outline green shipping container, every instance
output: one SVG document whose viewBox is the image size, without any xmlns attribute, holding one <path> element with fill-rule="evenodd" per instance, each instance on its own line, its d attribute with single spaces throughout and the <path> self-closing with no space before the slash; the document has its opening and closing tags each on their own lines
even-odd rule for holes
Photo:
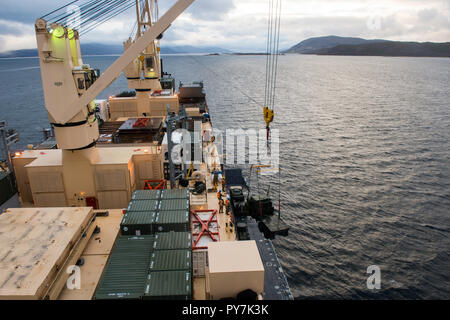
<svg viewBox="0 0 450 320">
<path fill-rule="evenodd" d="M 128 209 L 127 207 L 127 212 L 132 211 L 138 211 L 155 212 L 158 206 L 159 201 L 157 200 L 134 200 L 129 203 Z"/>
<path fill-rule="evenodd" d="M 165 200 L 168 199 L 189 199 L 189 189 L 185 188 L 187 189 L 167 189 L 162 191 L 161 195 L 161 199 Z"/>
<path fill-rule="evenodd" d="M 121 234 L 124 235 L 134 235 L 138 236 L 143 235 L 151 235 L 153 232 L 153 226 L 156 218 L 157 212 L 135 211 L 128 211 L 124 216 L 120 226 Z"/>
<path fill-rule="evenodd" d="M 191 250 L 187 249 L 183 250 L 162 250 L 154 251 L 151 256 L 149 270 L 150 268 L 150 272 L 157 271 L 166 271 L 187 270 L 192 271 L 192 255 Z"/>
<path fill-rule="evenodd" d="M 153 247 L 154 250 L 163 250 L 186 249 L 192 249 L 192 238 L 190 232 L 167 232 L 165 233 L 157 233 L 155 236 L 155 241 Z"/>
<path fill-rule="evenodd" d="M 183 300 L 192 300 L 192 279 L 190 271 L 159 271 L 157 272 L 150 272 L 146 285 L 144 299 L 163 300 L 163 299 L 172 300 L 178 299 Z"/>
<path fill-rule="evenodd" d="M 156 217 L 153 228 L 154 232 L 168 232 L 172 231 L 177 232 L 186 232 L 190 231 L 190 216 L 189 211 L 159 211 Z"/>
<path fill-rule="evenodd" d="M 136 236 L 132 237 L 126 236 L 120 236 L 116 241 L 109 259 L 97 288 L 95 295 L 95 299 L 105 300 L 116 299 L 140 299 L 145 293 L 148 277 L 148 272 L 154 240 L 154 236 Z"/>
<path fill-rule="evenodd" d="M 161 196 L 161 190 L 136 190 L 133 195 L 131 199 L 134 200 L 159 200 Z"/>
<path fill-rule="evenodd" d="M 190 208 L 190 204 L 189 199 L 162 199 L 160 202 L 159 207 L 159 211 L 166 211 L 189 210 Z"/>
</svg>

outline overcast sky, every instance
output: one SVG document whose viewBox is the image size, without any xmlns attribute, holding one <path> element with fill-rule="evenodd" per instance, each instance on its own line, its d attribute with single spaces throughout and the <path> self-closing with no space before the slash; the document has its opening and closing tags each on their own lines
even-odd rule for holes
<svg viewBox="0 0 450 320">
<path fill-rule="evenodd" d="M 445 42 L 450 41 L 450 0 L 283 0 L 282 14 L 281 47 L 286 49 L 305 39 L 318 36 L 333 35 L 408 41 L 426 41 Z M 264 51 L 266 41 L 268 6 L 268 0 L 196 0 L 189 10 L 180 17 L 165 34 L 163 45 L 215 46 L 238 51 Z M 23 0 L 19 1 L 1 0 L 0 13 L 0 52 L 35 47 L 34 20 L 71 0 Z M 125 13 L 85 35 L 82 39 L 83 43 L 92 42 L 120 43 L 128 37 L 135 20 L 133 8 Z M 176 0 L 159 0 L 161 16 Z"/>
</svg>

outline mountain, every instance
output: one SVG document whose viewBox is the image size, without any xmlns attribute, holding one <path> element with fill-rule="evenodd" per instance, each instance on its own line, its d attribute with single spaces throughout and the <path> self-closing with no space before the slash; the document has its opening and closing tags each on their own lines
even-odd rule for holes
<svg viewBox="0 0 450 320">
<path fill-rule="evenodd" d="M 224 49 L 216 47 L 205 47 L 183 46 L 168 46 L 170 47 L 161 46 L 161 54 L 189 54 L 212 53 L 231 53 L 231 51 Z M 123 53 L 123 45 L 114 45 L 95 43 L 87 43 L 85 44 L 81 44 L 81 50 L 83 55 L 118 55 Z M 38 57 L 37 49 L 22 49 L 24 50 L 19 50 L 0 53 L 0 58 L 34 57 Z"/>
<path fill-rule="evenodd" d="M 110 55 L 119 54 L 123 52 L 123 45 L 110 45 L 94 43 L 88 43 L 86 44 L 81 44 L 82 55 Z M 24 49 L 22 50 L 18 50 L 0 53 L 0 58 L 8 58 L 29 57 L 37 57 L 38 55 L 37 49 Z"/>
<path fill-rule="evenodd" d="M 318 50 L 336 47 L 336 46 L 341 45 L 357 45 L 365 43 L 381 42 L 386 40 L 368 40 L 360 38 L 349 37 L 329 36 L 325 37 L 320 37 L 310 38 L 301 42 L 296 45 L 285 51 L 285 53 L 300 53 L 305 54 L 314 53 Z"/>
<path fill-rule="evenodd" d="M 414 42 L 406 42 L 383 40 L 379 39 L 373 40 L 368 40 L 360 38 L 355 38 L 331 36 L 312 38 L 305 40 L 285 51 L 285 53 L 315 54 L 322 55 L 339 55 L 362 56 L 401 56 L 424 57 L 450 57 L 450 43 L 434 43 L 428 42 L 424 43 Z"/>
<path fill-rule="evenodd" d="M 400 42 L 387 41 L 389 42 L 371 43 L 366 43 L 355 45 L 339 45 L 332 48 L 318 50 L 314 53 L 321 55 L 338 55 L 361 56 L 399 56 L 422 57 L 450 57 L 450 42 L 442 43 L 436 43 Z"/>
</svg>

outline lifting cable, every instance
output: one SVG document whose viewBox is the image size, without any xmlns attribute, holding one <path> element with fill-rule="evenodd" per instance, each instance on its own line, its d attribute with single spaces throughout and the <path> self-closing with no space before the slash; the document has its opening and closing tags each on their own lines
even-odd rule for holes
<svg viewBox="0 0 450 320">
<path fill-rule="evenodd" d="M 266 124 L 267 138 L 267 145 L 270 149 L 270 124 L 273 122 L 275 105 L 277 76 L 278 72 L 278 59 L 280 54 L 279 47 L 281 23 L 281 16 L 282 0 L 269 0 L 269 9 L 267 38 L 266 65 L 266 74 L 265 93 L 263 113 Z M 280 218 L 281 212 L 281 168 L 279 163 L 278 165 L 278 218 Z"/>
<path fill-rule="evenodd" d="M 102 9 L 107 7 L 110 3 L 110 1 L 96 0 L 92 0 L 79 7 L 79 11 L 80 17 L 81 19 L 86 20 L 91 16 Z M 67 11 L 65 15 L 60 15 L 56 21 L 54 22 L 59 23 L 63 23 L 70 17 L 75 13 Z"/>
<path fill-rule="evenodd" d="M 67 28 L 71 22 L 75 21 L 80 34 L 85 34 L 105 22 L 113 18 L 135 6 L 137 0 L 92 0 L 84 1 L 84 3 L 79 4 L 78 8 L 74 10 L 69 6 L 82 1 L 75 0 L 41 17 L 46 19 L 51 26 L 52 22 Z"/>
<path fill-rule="evenodd" d="M 137 20 L 136 20 L 133 26 L 129 35 L 129 38 L 132 38 L 134 34 L 137 34 L 137 30 L 138 26 Z"/>
<path fill-rule="evenodd" d="M 278 66 L 279 46 L 281 19 L 281 8 L 282 0 L 269 0 L 269 9 L 267 38 L 266 55 L 266 73 L 265 94 L 263 111 L 264 119 L 266 123 L 267 135 L 268 142 L 270 138 L 270 124 L 273 122 L 274 114 L 276 86 Z"/>
<path fill-rule="evenodd" d="M 98 26 L 111 19 L 117 16 L 131 8 L 134 7 L 134 2 L 133 0 L 129 0 L 127 4 L 114 10 L 110 15 L 103 17 L 102 17 L 96 21 L 92 24 L 91 24 L 84 30 L 82 30 L 81 34 L 85 34 L 94 29 Z"/>
<path fill-rule="evenodd" d="M 79 1 L 80 0 L 75 0 L 71 2 L 54 10 L 49 13 L 45 14 L 44 16 L 40 17 L 42 19 L 55 13 L 65 8 L 74 3 Z"/>
<path fill-rule="evenodd" d="M 61 12 L 55 16 L 51 16 L 46 19 L 50 22 L 52 22 L 57 23 L 66 19 L 71 16 L 74 12 L 69 12 L 67 7 L 72 4 L 79 1 L 75 1 L 68 4 L 60 8 Z M 84 12 L 91 6 L 96 4 L 102 0 L 92 0 L 90 1 L 85 3 L 77 7 L 80 9 L 80 14 Z M 63 11 L 62 11 L 65 7 L 67 9 Z"/>
<path fill-rule="evenodd" d="M 95 26 L 117 15 L 117 13 L 122 11 L 124 7 L 127 8 L 130 4 L 134 5 L 134 2 L 129 0 L 114 0 L 108 5 L 101 5 L 89 12 L 89 14 L 84 16 L 82 15 L 82 19 L 80 23 L 80 27 L 82 28 L 82 33 L 88 32 L 86 30 L 90 29 Z"/>
<path fill-rule="evenodd" d="M 127 1 L 124 1 L 115 8 L 111 9 L 108 10 L 106 16 L 105 14 L 99 15 L 98 15 L 90 20 L 95 22 L 93 22 L 89 23 L 81 33 L 81 34 L 85 34 L 89 32 L 105 22 L 108 21 L 117 16 L 135 6 L 135 1 L 131 0 Z"/>
</svg>

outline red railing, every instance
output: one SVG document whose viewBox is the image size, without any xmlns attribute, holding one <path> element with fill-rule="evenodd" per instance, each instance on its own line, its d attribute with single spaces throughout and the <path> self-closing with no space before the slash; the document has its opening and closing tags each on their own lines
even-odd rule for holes
<svg viewBox="0 0 450 320">
<path fill-rule="evenodd" d="M 145 128 L 149 122 L 151 120 L 148 118 L 141 118 L 137 119 L 133 125 L 133 128 Z"/>
<path fill-rule="evenodd" d="M 166 187 L 167 181 L 163 179 L 164 180 L 145 180 L 144 183 L 144 190 L 159 190 L 166 189 Z"/>
</svg>

